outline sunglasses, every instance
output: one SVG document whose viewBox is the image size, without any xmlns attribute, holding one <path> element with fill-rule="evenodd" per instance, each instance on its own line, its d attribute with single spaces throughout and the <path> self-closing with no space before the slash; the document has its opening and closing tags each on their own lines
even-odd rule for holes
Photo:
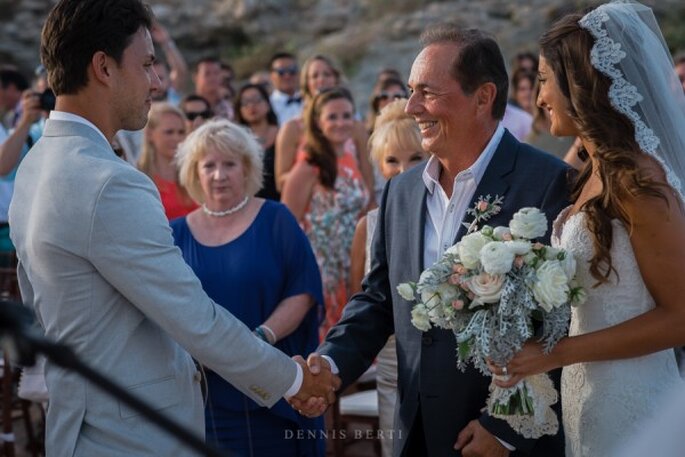
<svg viewBox="0 0 685 457">
<path fill-rule="evenodd" d="M 408 97 L 406 93 L 396 93 L 382 92 L 375 97 L 377 101 L 396 100 Z"/>
<path fill-rule="evenodd" d="M 293 76 L 297 74 L 298 70 L 298 68 L 294 66 L 290 67 L 278 68 L 273 68 L 272 71 L 276 73 L 280 76 L 290 75 Z"/>
<path fill-rule="evenodd" d="M 201 117 L 206 120 L 211 118 L 213 115 L 212 111 L 208 110 L 204 110 L 206 111 L 196 112 L 185 112 L 185 114 L 189 121 L 193 121 L 199 117 Z"/>
</svg>

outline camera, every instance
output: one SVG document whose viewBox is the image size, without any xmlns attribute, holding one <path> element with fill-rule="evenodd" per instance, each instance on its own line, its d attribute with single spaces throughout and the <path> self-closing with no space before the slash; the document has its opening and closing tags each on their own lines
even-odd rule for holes
<svg viewBox="0 0 685 457">
<path fill-rule="evenodd" d="M 56 97 L 53 91 L 49 88 L 40 94 L 39 93 L 40 101 L 40 109 L 44 111 L 50 111 L 54 110 L 56 101 Z"/>
</svg>

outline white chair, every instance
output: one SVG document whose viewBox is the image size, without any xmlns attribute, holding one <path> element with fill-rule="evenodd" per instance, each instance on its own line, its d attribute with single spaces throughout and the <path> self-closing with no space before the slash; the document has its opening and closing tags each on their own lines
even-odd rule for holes
<svg viewBox="0 0 685 457">
<path fill-rule="evenodd" d="M 374 365 L 340 395 L 333 408 L 333 424 L 338 437 L 334 443 L 334 457 L 343 457 L 345 453 L 345 447 L 361 439 L 369 439 L 373 441 L 375 454 L 380 457 L 381 453 L 380 441 L 378 437 L 379 421 L 378 396 L 375 384 L 376 368 Z M 351 423 L 360 424 L 368 424 L 371 428 L 368 433 L 357 430 L 351 432 L 347 429 Z"/>
</svg>

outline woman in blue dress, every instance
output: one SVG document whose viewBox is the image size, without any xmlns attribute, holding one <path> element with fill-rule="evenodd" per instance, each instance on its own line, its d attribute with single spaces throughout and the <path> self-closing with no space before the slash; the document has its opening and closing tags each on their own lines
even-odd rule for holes
<svg viewBox="0 0 685 457">
<path fill-rule="evenodd" d="M 181 183 L 201 206 L 186 216 L 172 221 L 171 225 L 176 244 L 211 298 L 228 310 L 254 331 L 255 335 L 274 345 L 288 355 L 309 354 L 317 348 L 319 319 L 323 304 L 321 278 L 313 252 L 305 235 L 288 209 L 279 203 L 254 197 L 262 183 L 261 148 L 252 135 L 242 127 L 224 120 L 210 121 L 192 133 L 180 147 L 177 156 Z M 207 371 L 206 435 L 208 443 L 247 456 L 323 456 L 325 450 L 322 418 L 311 419 L 301 416 L 282 400 L 270 409 L 260 407 L 213 372 Z M 225 341 L 226 350 L 241 350 L 229 340 Z"/>
</svg>

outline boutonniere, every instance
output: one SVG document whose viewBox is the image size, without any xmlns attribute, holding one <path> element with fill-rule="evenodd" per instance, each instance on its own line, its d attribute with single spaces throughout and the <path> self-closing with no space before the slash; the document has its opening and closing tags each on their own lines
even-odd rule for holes
<svg viewBox="0 0 685 457">
<path fill-rule="evenodd" d="M 473 207 L 466 210 L 467 214 L 472 215 L 474 218 L 471 223 L 464 222 L 463 224 L 467 229 L 467 235 L 478 229 L 478 224 L 486 221 L 500 212 L 504 197 L 496 195 L 493 201 L 491 195 L 487 194 L 485 197 L 479 196 Z"/>
</svg>

